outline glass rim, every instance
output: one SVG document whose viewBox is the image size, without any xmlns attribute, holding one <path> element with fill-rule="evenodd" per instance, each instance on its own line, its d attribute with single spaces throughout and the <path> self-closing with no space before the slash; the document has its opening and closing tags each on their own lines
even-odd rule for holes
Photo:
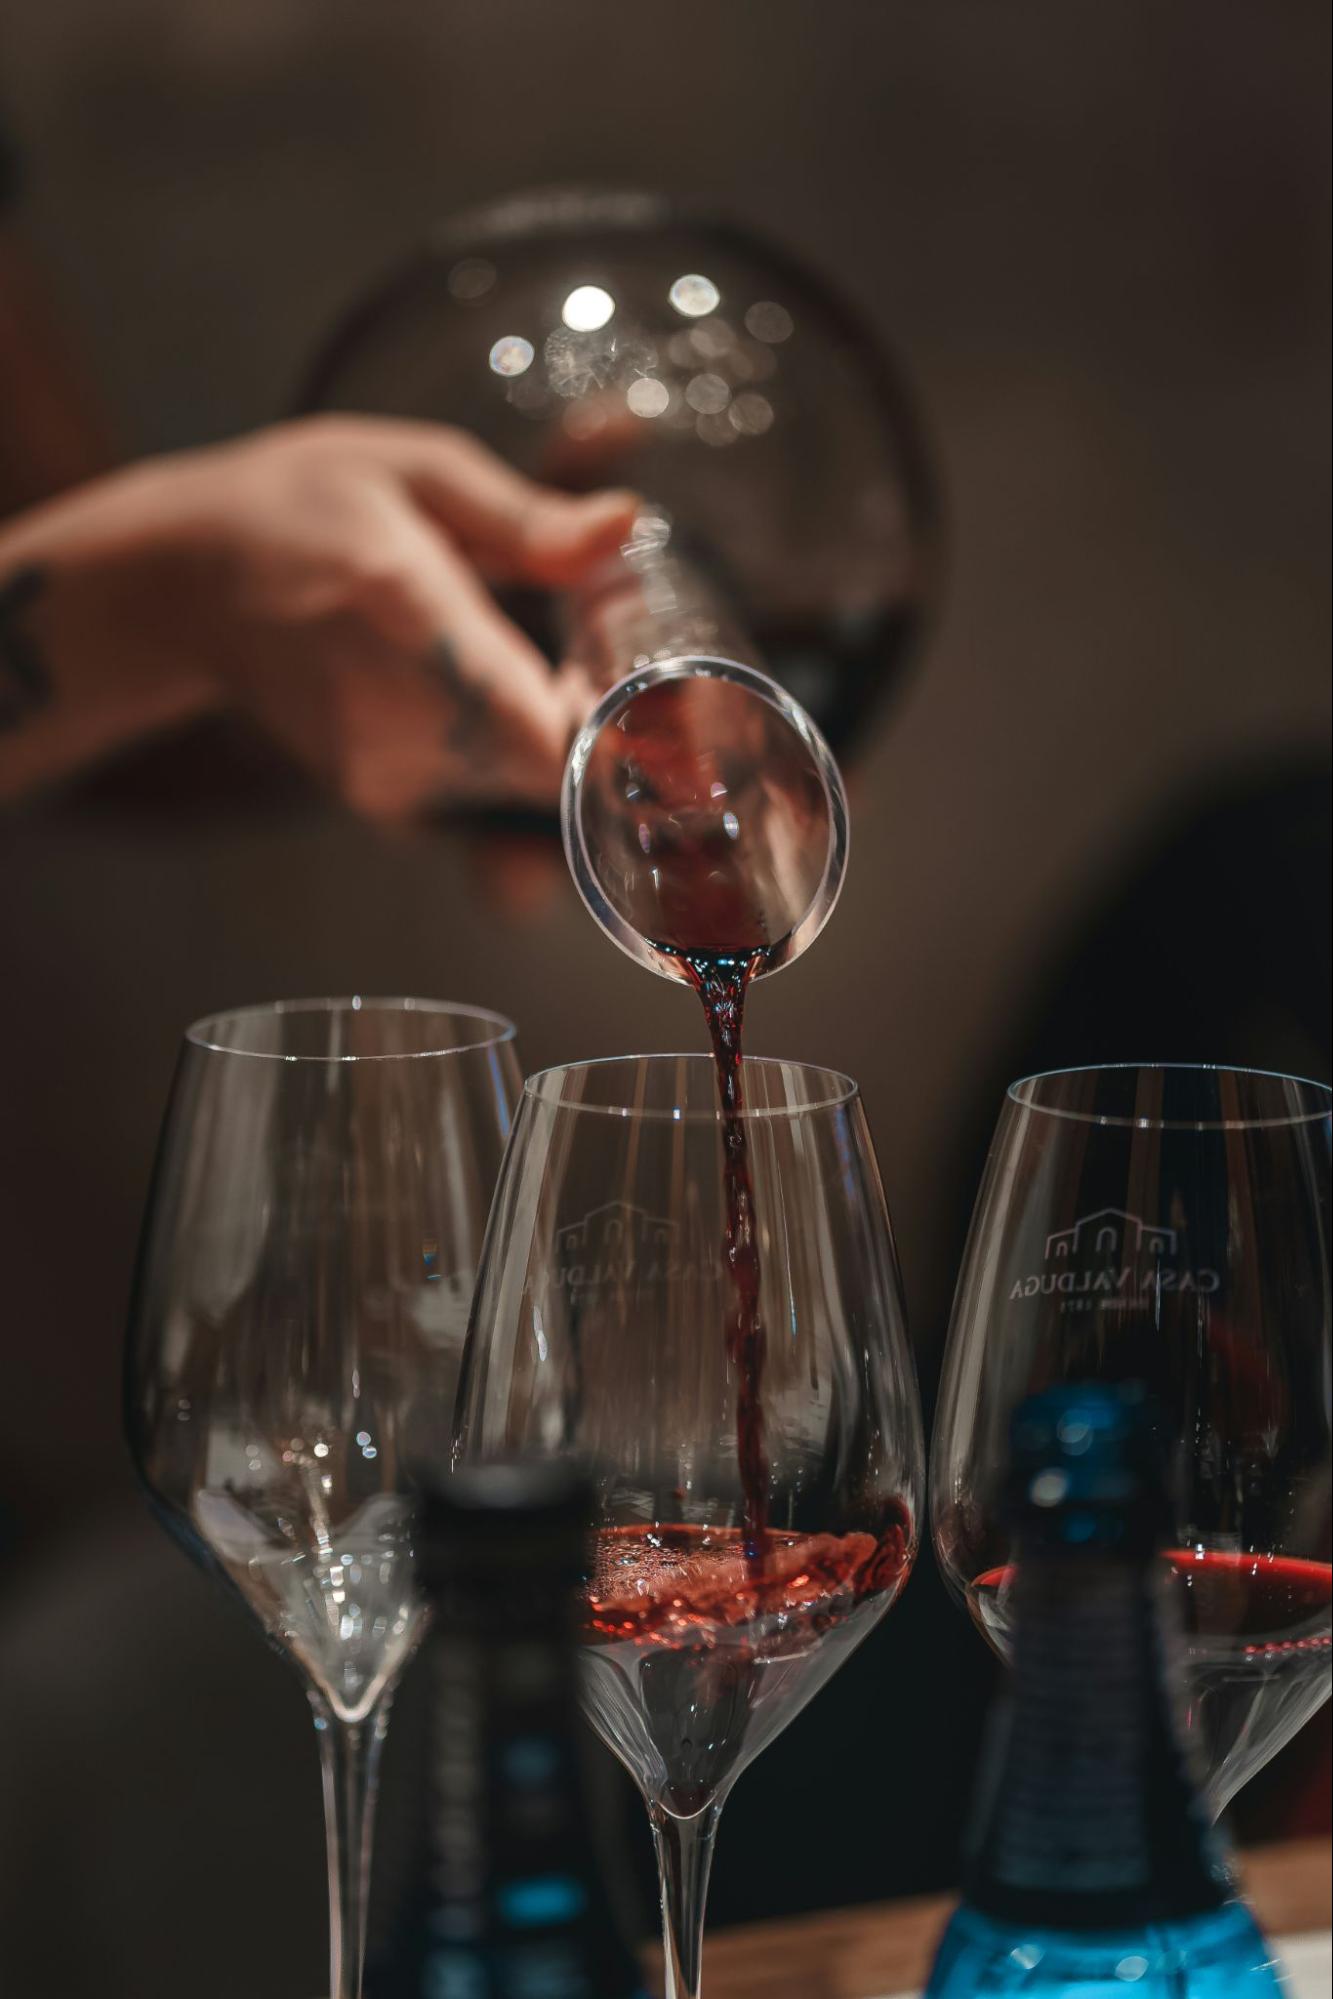
<svg viewBox="0 0 1333 1999">
<path fill-rule="evenodd" d="M 664 682 L 703 677 L 722 679 L 744 688 L 769 704 L 798 736 L 810 756 L 826 798 L 830 824 L 829 848 L 817 891 L 799 921 L 756 970 L 755 979 L 771 976 L 802 953 L 823 929 L 838 902 L 847 871 L 850 840 L 848 802 L 839 766 L 821 730 L 801 705 L 773 676 L 756 666 L 715 654 L 679 654 L 639 666 L 611 685 L 572 740 L 562 780 L 559 816 L 566 858 L 580 896 L 590 914 L 612 941 L 637 963 L 676 981 L 683 976 L 675 960 L 655 949 L 614 906 L 603 891 L 587 845 L 581 805 L 583 778 L 595 743 L 605 727 L 640 694 Z"/>
<path fill-rule="evenodd" d="M 547 1093 L 554 1080 L 624 1064 L 651 1064 L 688 1063 L 693 1067 L 706 1066 L 711 1076 L 715 1071 L 714 1057 L 695 1051 L 667 1051 L 645 1055 L 609 1056 L 549 1066 L 524 1078 L 523 1097 L 548 1109 L 671 1124 L 723 1123 L 725 1114 L 719 1102 L 696 1106 L 652 1107 L 567 1101 Z M 830 1093 L 810 1102 L 779 1105 L 746 1105 L 733 1115 L 742 1121 L 789 1120 L 846 1107 L 861 1100 L 860 1085 L 849 1075 L 824 1065 L 770 1056 L 745 1056 L 741 1071 L 785 1069 L 826 1079 Z"/>
<path fill-rule="evenodd" d="M 1224 1064 L 1157 1062 L 1121 1062 L 1072 1066 L 1036 1072 L 1014 1080 L 1006 1087 L 1006 1100 L 1024 1111 L 1086 1125 L 1128 1129 L 1217 1131 L 1291 1127 L 1325 1120 L 1333 1109 L 1333 1088 L 1319 1081 L 1282 1072 Z M 1323 1101 L 1319 1107 L 1292 1113 L 1228 1118 L 1198 1118 L 1131 1116 L 1086 1111 L 1040 1102 L 1034 1094 L 1036 1086 L 1074 1077 L 1110 1075 L 1127 1072 L 1217 1076 L 1294 1085 L 1317 1094 Z"/>
<path fill-rule="evenodd" d="M 373 996 L 345 995 L 258 1002 L 210 1013 L 191 1022 L 184 1031 L 183 1042 L 204 1052 L 250 1059 L 326 1065 L 433 1059 L 489 1050 L 516 1040 L 516 1024 L 494 1010 L 472 1004 L 446 1002 L 405 995 Z M 356 1014 L 394 1014 L 443 1015 L 483 1022 L 496 1031 L 475 1040 L 450 1043 L 437 1048 L 369 1053 L 311 1054 L 229 1045 L 214 1038 L 224 1024 L 271 1019 L 276 1016 L 329 1014 L 340 1011 Z"/>
</svg>

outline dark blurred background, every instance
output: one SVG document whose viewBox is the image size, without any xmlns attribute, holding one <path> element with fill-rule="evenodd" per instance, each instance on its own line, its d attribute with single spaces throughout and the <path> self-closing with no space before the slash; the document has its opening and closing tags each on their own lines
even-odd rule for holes
<svg viewBox="0 0 1333 1999">
<path fill-rule="evenodd" d="M 753 1048 L 839 1065 L 863 1082 L 899 1239 L 924 1390 L 931 1394 L 963 1230 L 1004 1080 L 1061 1061 L 1195 1058 L 1328 1074 L 1328 8 L 1309 0 L 1268 8 L 1018 0 L 993 4 L 611 7 L 328 0 L 65 0 L 10 12 L 0 32 L 0 108 L 22 163 L 10 219 L 40 257 L 119 454 L 216 439 L 278 415 L 338 310 L 441 214 L 550 180 L 630 183 L 703 198 L 781 238 L 831 272 L 893 346 L 917 392 L 945 501 L 948 557 L 935 624 L 899 691 L 850 758 L 856 840 L 844 903 L 816 951 L 753 998 Z M 16 1992 L 113 1995 L 302 1996 L 322 1989 L 326 1914 L 315 1746 L 298 1681 L 146 1518 L 119 1435 L 119 1347 L 139 1213 L 180 1029 L 203 1011 L 271 996 L 364 990 L 487 1002 L 517 1017 L 526 1065 L 700 1040 L 691 1002 L 603 946 L 562 875 L 541 898 L 496 895 L 506 853 L 463 829 L 377 834 L 211 732 L 136 757 L 0 824 L 0 1242 L 3 1291 L 0 1926 Z M 943 1886 L 949 1879 L 992 1667 L 925 1557 L 901 1607 L 736 1790 L 719 1847 L 712 1908 L 718 1922 Z M 1241 1803 L 1249 1836 L 1295 1830 L 1327 1797 L 1317 1723 Z"/>
</svg>

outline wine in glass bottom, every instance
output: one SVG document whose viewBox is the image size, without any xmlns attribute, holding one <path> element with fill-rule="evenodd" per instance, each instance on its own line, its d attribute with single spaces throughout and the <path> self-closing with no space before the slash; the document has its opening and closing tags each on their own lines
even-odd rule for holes
<svg viewBox="0 0 1333 1999">
<path fill-rule="evenodd" d="M 759 1564 L 747 1553 L 743 1529 L 696 1526 L 606 1527 L 599 1530 L 584 1622 L 586 1700 L 600 1731 L 651 1798 L 676 1816 L 691 1817 L 725 1792 L 742 1770 L 815 1694 L 894 1601 L 909 1574 L 915 1537 L 906 1508 L 894 1506 L 880 1533 L 798 1534 L 766 1530 Z"/>
<path fill-rule="evenodd" d="M 1185 1639 L 1186 1691 L 1183 1719 L 1204 1770 L 1225 1773 L 1232 1796 L 1316 1713 L 1329 1694 L 1333 1652 L 1330 1625 L 1333 1572 L 1329 1562 L 1206 1548 L 1167 1550 L 1163 1559 L 1171 1571 Z M 984 1636 L 1006 1657 L 1010 1652 L 1012 1568 L 986 1571 L 965 1588 L 967 1605 Z"/>
</svg>

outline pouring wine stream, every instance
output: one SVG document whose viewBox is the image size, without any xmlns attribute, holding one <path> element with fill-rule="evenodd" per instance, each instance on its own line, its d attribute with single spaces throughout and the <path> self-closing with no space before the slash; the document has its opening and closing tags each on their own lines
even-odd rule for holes
<svg viewBox="0 0 1333 1999">
<path fill-rule="evenodd" d="M 634 670 L 610 689 L 572 746 L 562 796 L 562 829 L 571 871 L 589 910 L 617 944 L 642 965 L 692 986 L 702 1003 L 715 1063 L 722 1120 L 726 1207 L 725 1259 L 734 1295 L 724 1331 L 728 1358 L 737 1378 L 737 1447 L 746 1567 L 754 1578 L 764 1573 L 769 1509 L 762 1394 L 766 1338 L 761 1309 L 761 1261 L 744 1109 L 743 1022 L 749 984 L 799 955 L 831 914 L 845 871 L 848 838 L 846 796 L 829 747 L 802 708 L 755 665 L 721 652 L 752 654 L 698 571 L 676 552 L 666 518 L 646 513 L 633 539 L 576 606 L 576 654 L 596 670 L 632 662 Z"/>
</svg>

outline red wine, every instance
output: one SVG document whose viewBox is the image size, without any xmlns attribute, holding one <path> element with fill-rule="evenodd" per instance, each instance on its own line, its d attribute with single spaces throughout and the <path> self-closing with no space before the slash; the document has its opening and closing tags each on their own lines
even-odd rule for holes
<svg viewBox="0 0 1333 1999">
<path fill-rule="evenodd" d="M 690 1815 L 727 1790 L 736 1776 L 823 1684 L 894 1600 L 910 1571 L 915 1542 L 906 1510 L 898 1507 L 880 1533 L 804 1534 L 767 1529 L 762 1536 L 762 1563 L 756 1566 L 741 1530 L 680 1525 L 602 1528 L 583 1618 L 585 1697 L 604 1736 L 650 1795 L 680 1817 Z"/>
<path fill-rule="evenodd" d="M 596 742 L 585 775 L 584 831 L 599 858 L 599 874 L 619 913 L 661 958 L 673 960 L 702 1001 L 715 1061 L 723 1123 L 725 1220 L 723 1249 L 733 1291 L 724 1329 L 726 1352 L 737 1381 L 737 1447 L 747 1559 L 756 1568 L 765 1559 L 769 1477 L 763 1425 L 762 1384 L 766 1340 L 761 1311 L 761 1267 L 743 1096 L 742 1032 L 747 985 L 776 955 L 812 905 L 822 880 L 830 838 L 830 803 L 809 743 L 770 702 L 724 676 L 703 672 L 645 688 Z"/>
<path fill-rule="evenodd" d="M 1172 1549 L 1163 1554 L 1176 1579 L 1186 1638 L 1187 1727 L 1197 1738 L 1215 1797 L 1224 1800 L 1253 1775 L 1316 1711 L 1329 1692 L 1330 1618 L 1333 1572 L 1328 1563 L 1279 1556 Z M 966 1590 L 969 1607 L 982 1632 L 1007 1656 L 1011 1633 L 1009 1587 L 1012 1571 L 1008 1566 L 985 1571 Z"/>
<path fill-rule="evenodd" d="M 738 867 L 731 840 L 718 825 L 656 849 L 655 881 L 663 927 L 671 941 L 657 942 L 655 948 L 678 961 L 701 1001 L 715 1062 L 723 1123 L 725 1223 L 724 1253 L 734 1292 L 724 1331 L 727 1356 L 737 1375 L 737 1451 L 742 1493 L 745 1555 L 753 1569 L 765 1560 L 769 1470 L 764 1440 L 761 1392 L 766 1339 L 760 1307 L 761 1273 L 743 1096 L 743 1024 L 747 987 L 772 954 L 774 945 L 756 941 L 767 936 L 762 902 Z"/>
<path fill-rule="evenodd" d="M 767 952 L 760 950 L 733 956 L 700 951 L 681 955 L 689 976 L 702 1002 L 714 1053 L 723 1118 L 725 1222 L 725 1254 L 735 1296 L 724 1331 L 728 1357 L 737 1373 L 737 1449 L 743 1499 L 745 1553 L 751 1566 L 761 1567 L 765 1556 L 769 1473 L 764 1438 L 761 1393 L 766 1341 L 760 1306 L 761 1273 L 743 1101 L 742 1038 L 745 995 L 750 980 L 763 965 Z"/>
</svg>

